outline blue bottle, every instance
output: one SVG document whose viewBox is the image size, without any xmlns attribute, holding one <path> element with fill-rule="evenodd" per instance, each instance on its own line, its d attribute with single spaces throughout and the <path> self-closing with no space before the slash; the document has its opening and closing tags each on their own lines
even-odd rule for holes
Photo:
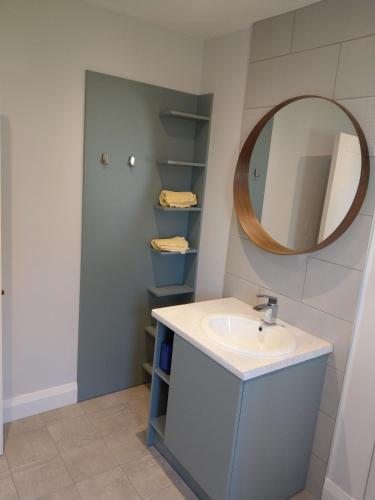
<svg viewBox="0 0 375 500">
<path fill-rule="evenodd" d="M 171 371 L 172 352 L 173 350 L 173 343 L 169 341 L 163 341 L 161 344 L 160 360 L 159 363 L 160 369 L 169 375 Z"/>
</svg>

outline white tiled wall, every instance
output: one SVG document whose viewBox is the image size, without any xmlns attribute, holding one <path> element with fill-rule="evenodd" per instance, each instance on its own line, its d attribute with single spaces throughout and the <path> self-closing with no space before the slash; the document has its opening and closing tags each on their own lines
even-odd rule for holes
<svg viewBox="0 0 375 500">
<path fill-rule="evenodd" d="M 254 26 L 242 131 L 242 142 L 261 116 L 274 105 L 289 97 L 309 93 L 318 94 L 336 99 L 350 110 L 359 121 L 366 135 L 371 155 L 371 174 L 369 190 L 360 215 L 346 233 L 334 244 L 314 254 L 303 256 L 279 256 L 266 253 L 249 242 L 233 216 L 229 243 L 224 295 L 237 297 L 251 304 L 255 303 L 257 292 L 273 292 L 280 298 L 280 316 L 285 320 L 332 342 L 336 350 L 329 359 L 306 488 L 319 499 L 325 474 L 352 333 L 352 326 L 375 203 L 374 157 L 375 148 L 375 3 L 371 0 L 325 0 L 299 10 L 259 22 Z"/>
</svg>

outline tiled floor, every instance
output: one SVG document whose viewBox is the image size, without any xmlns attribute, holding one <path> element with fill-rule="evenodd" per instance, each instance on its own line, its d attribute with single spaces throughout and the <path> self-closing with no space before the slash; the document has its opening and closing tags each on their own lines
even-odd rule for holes
<svg viewBox="0 0 375 500">
<path fill-rule="evenodd" d="M 146 447 L 145 441 L 149 399 L 149 387 L 144 385 L 13 422 L 5 425 L 5 456 L 0 457 L 0 500 L 138 500 L 142 499 L 167 500 L 196 499 L 192 492 L 155 449 Z M 310 500 L 303 493 L 294 500 Z"/>
</svg>

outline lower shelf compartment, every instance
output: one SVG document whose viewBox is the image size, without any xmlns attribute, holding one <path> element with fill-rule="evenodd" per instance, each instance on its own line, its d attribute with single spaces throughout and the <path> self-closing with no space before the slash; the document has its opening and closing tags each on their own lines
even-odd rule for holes
<svg viewBox="0 0 375 500">
<path fill-rule="evenodd" d="M 155 374 L 160 378 L 167 384 L 169 385 L 170 381 L 170 375 L 169 375 L 163 371 L 159 368 L 156 368 L 155 370 Z"/>
<path fill-rule="evenodd" d="M 158 417 L 156 417 L 151 419 L 150 422 L 151 425 L 158 434 L 163 438 L 164 438 L 165 431 L 166 415 L 162 415 Z"/>
<path fill-rule="evenodd" d="M 145 329 L 146 333 L 151 336 L 151 337 L 156 338 L 156 328 L 153 326 L 147 326 Z"/>
<path fill-rule="evenodd" d="M 142 367 L 151 377 L 153 372 L 153 367 L 151 363 L 147 362 L 142 364 Z"/>
<path fill-rule="evenodd" d="M 191 294 L 195 293 L 193 288 L 186 285 L 172 285 L 174 286 L 152 287 L 148 288 L 149 293 L 155 296 L 156 297 L 164 297 L 178 295 Z"/>
</svg>

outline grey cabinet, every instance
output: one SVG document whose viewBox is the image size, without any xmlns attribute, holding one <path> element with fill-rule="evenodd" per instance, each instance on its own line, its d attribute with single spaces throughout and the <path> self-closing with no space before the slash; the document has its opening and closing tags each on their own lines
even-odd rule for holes
<svg viewBox="0 0 375 500">
<path fill-rule="evenodd" d="M 222 500 L 228 498 L 228 490 L 234 451 L 234 437 L 238 424 L 242 387 L 239 379 L 179 337 L 175 335 L 173 354 L 173 358 L 164 443 L 181 464 L 194 478 L 211 498 Z"/>
<path fill-rule="evenodd" d="M 176 334 L 174 337 L 172 370 L 167 382 L 158 376 L 158 363 L 160 342 L 172 332 L 159 323 L 155 355 L 152 388 L 151 418 L 149 432 L 149 444 L 155 444 L 201 498 L 210 498 L 214 500 L 286 500 L 304 488 L 315 428 L 326 364 L 326 356 L 321 357 L 244 382 Z M 158 423 L 163 420 L 162 431 Z"/>
</svg>

